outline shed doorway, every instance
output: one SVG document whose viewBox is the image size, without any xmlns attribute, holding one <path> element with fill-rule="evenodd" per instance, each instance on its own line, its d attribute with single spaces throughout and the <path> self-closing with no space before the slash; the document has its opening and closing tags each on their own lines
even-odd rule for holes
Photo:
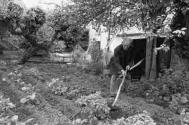
<svg viewBox="0 0 189 125">
<path fill-rule="evenodd" d="M 160 51 L 159 50 L 157 54 L 154 53 L 154 49 L 157 47 L 161 47 L 159 46 L 164 42 L 165 38 L 163 37 L 146 37 L 144 38 L 133 38 L 133 40 L 134 50 L 138 52 L 135 53 L 137 53 L 134 59 L 134 64 L 135 64 L 141 60 L 144 59 L 144 61 L 138 66 L 131 71 L 131 77 L 133 80 L 142 78 L 140 77 L 144 77 L 147 79 L 155 79 L 157 78 L 159 73 L 163 73 L 165 69 L 166 69 L 170 68 L 171 58 L 171 46 L 170 49 L 168 52 Z"/>
</svg>

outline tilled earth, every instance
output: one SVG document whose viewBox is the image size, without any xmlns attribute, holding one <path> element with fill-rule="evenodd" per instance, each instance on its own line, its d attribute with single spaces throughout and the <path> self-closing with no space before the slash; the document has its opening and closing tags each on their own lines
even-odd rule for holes
<svg viewBox="0 0 189 125">
<path fill-rule="evenodd" d="M 64 123 L 69 120 L 75 118 L 81 110 L 79 106 L 75 104 L 75 100 L 80 97 L 84 95 L 88 95 L 97 91 L 101 91 L 103 97 L 108 99 L 112 101 L 113 99 L 109 97 L 108 89 L 109 87 L 109 78 L 102 75 L 95 75 L 91 72 L 83 69 L 79 67 L 73 65 L 57 64 L 40 64 L 28 63 L 21 66 L 2 63 L 0 70 L 1 82 L 0 93 L 6 98 L 10 98 L 10 101 L 14 103 L 16 107 L 12 109 L 12 114 L 18 115 L 19 121 L 25 121 L 30 118 L 35 119 L 29 124 L 34 125 L 34 124 L 43 125 L 57 125 L 60 123 Z M 152 116 L 156 123 L 160 125 L 170 125 L 174 124 L 179 125 L 179 116 L 175 114 L 169 110 L 161 107 L 152 103 L 151 104 L 146 101 L 146 99 L 139 97 L 134 97 L 128 96 L 132 93 L 125 93 L 123 91 L 117 104 L 120 109 L 110 111 L 111 119 L 115 119 L 123 117 L 128 117 L 137 113 L 144 111 L 148 111 Z M 33 95 L 31 94 L 35 94 L 35 99 L 27 101 L 24 103 L 20 100 L 27 97 L 25 96 Z M 57 86 L 52 86 L 55 84 L 56 82 Z"/>
</svg>

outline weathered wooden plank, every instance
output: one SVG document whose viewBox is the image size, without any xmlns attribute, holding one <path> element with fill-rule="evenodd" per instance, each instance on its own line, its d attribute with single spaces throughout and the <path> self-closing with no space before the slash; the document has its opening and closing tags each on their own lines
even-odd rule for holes
<svg viewBox="0 0 189 125">
<path fill-rule="evenodd" d="M 160 34 L 148 33 L 135 33 L 131 34 L 118 34 L 117 37 L 128 37 L 132 39 L 146 39 L 150 36 L 153 37 L 157 37 L 164 38 L 168 35 L 164 34 Z"/>
<path fill-rule="evenodd" d="M 146 41 L 146 57 L 145 61 L 146 59 L 145 63 L 146 61 L 145 68 L 145 73 L 146 79 L 149 79 L 150 73 L 152 62 L 152 54 L 153 40 L 151 36 L 149 36 Z"/>
<path fill-rule="evenodd" d="M 72 57 L 73 55 L 73 53 L 51 53 L 51 56 L 62 57 L 66 57 L 64 58 L 68 57 Z"/>
<path fill-rule="evenodd" d="M 73 62 L 73 58 L 64 58 L 63 62 L 64 61 L 65 62 L 72 63 Z"/>
<path fill-rule="evenodd" d="M 60 62 L 65 62 L 72 63 L 73 61 L 73 53 L 51 53 L 50 55 L 50 59 L 51 61 Z"/>
<path fill-rule="evenodd" d="M 189 40 L 189 10 L 187 10 L 186 15 L 186 29 L 187 27 L 186 34 L 186 40 Z"/>
<path fill-rule="evenodd" d="M 47 58 L 43 58 L 33 57 L 31 58 L 27 61 L 32 62 L 54 62 L 67 63 L 72 63 L 72 61 L 73 63 L 72 58 L 65 58 L 61 60 L 50 60 L 52 59 L 45 57 Z"/>
<path fill-rule="evenodd" d="M 154 47 L 155 49 L 157 45 L 157 37 L 153 37 L 152 41 L 153 40 L 152 50 L 151 54 L 152 53 L 151 57 L 152 56 L 151 64 L 152 62 L 151 67 L 149 79 L 153 80 L 157 78 L 157 55 L 154 51 Z"/>
<path fill-rule="evenodd" d="M 48 60 L 44 61 L 36 60 L 29 60 L 26 62 L 33 63 L 55 63 L 66 64 L 70 62 L 66 62 L 52 61 Z"/>
<path fill-rule="evenodd" d="M 50 54 L 50 57 L 40 57 L 34 56 L 29 59 L 28 62 L 34 62 L 41 63 L 39 62 L 46 63 L 51 63 L 55 62 L 56 64 L 56 62 L 67 63 L 72 63 L 73 61 L 73 57 L 72 53 L 55 53 L 57 54 L 52 55 L 54 54 Z M 0 58 L 6 60 L 17 60 L 21 59 L 22 55 L 21 57 L 22 53 L 21 52 L 15 51 L 4 51 L 4 54 L 0 55 Z"/>
</svg>

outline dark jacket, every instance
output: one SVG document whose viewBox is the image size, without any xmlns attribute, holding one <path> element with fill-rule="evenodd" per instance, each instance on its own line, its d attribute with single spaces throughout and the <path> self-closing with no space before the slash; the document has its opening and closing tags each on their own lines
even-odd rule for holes
<svg viewBox="0 0 189 125">
<path fill-rule="evenodd" d="M 124 50 L 122 44 L 118 46 L 117 46 L 114 51 L 114 55 L 111 59 L 109 65 L 110 70 L 111 74 L 119 74 L 123 68 L 125 70 L 127 65 L 130 65 L 131 67 L 132 61 L 133 63 L 135 57 L 135 53 L 133 47 L 134 46 L 130 46 L 127 50 Z"/>
</svg>

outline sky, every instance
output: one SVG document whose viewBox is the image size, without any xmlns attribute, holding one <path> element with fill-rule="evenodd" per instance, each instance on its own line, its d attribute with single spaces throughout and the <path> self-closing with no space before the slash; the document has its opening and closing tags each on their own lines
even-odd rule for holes
<svg viewBox="0 0 189 125">
<path fill-rule="evenodd" d="M 61 2 L 63 1 L 64 4 L 68 4 L 71 3 L 70 0 L 26 0 L 22 0 L 24 3 L 26 7 L 26 8 L 30 9 L 29 8 L 38 6 L 42 8 L 43 9 L 49 10 L 53 9 L 54 5 L 52 4 L 56 4 L 61 5 Z M 48 5 L 44 3 L 53 3 L 49 5 Z"/>
</svg>

